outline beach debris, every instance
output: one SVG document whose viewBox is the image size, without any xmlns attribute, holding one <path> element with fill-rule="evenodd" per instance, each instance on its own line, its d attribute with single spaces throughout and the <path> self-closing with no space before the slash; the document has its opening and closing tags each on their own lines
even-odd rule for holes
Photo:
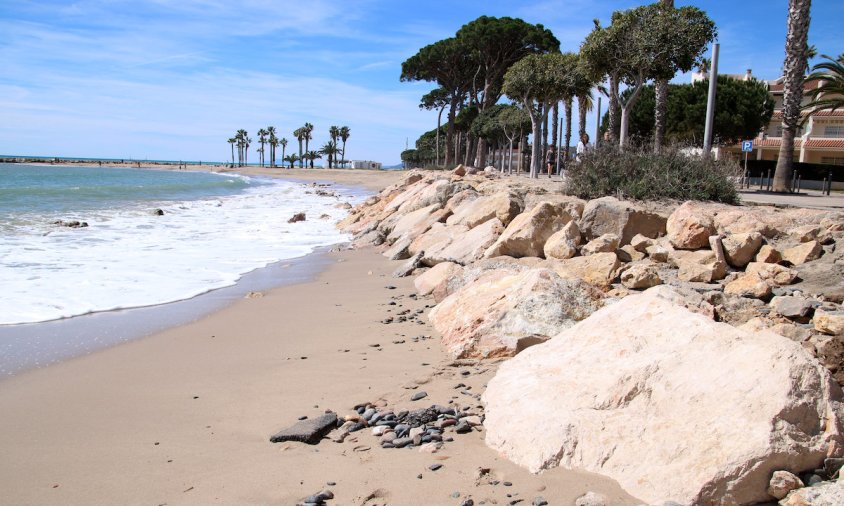
<svg viewBox="0 0 844 506">
<path fill-rule="evenodd" d="M 261 292 L 257 291 L 252 291 L 248 292 L 245 298 L 250 299 L 262 298 L 265 295 Z"/>
<path fill-rule="evenodd" d="M 304 212 L 300 212 L 295 214 L 288 220 L 288 223 L 294 223 L 306 220 L 306 216 Z"/>
<path fill-rule="evenodd" d="M 302 420 L 291 426 L 278 432 L 269 439 L 273 443 L 277 443 L 287 441 L 303 442 L 309 444 L 318 444 L 322 437 L 335 427 L 337 422 L 337 415 L 334 413 L 327 413 L 313 419 Z"/>
<path fill-rule="evenodd" d="M 151 214 L 155 216 L 163 216 L 165 213 L 162 209 L 158 208 L 151 210 Z"/>
<path fill-rule="evenodd" d="M 65 227 L 72 228 L 83 228 L 89 226 L 87 222 L 75 220 L 70 221 L 58 220 L 52 223 L 52 224 Z"/>
</svg>

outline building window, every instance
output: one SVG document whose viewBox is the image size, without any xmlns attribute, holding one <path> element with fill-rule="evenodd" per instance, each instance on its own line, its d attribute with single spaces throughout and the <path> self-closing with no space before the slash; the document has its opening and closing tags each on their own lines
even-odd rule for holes
<svg viewBox="0 0 844 506">
<path fill-rule="evenodd" d="M 844 165 L 844 157 L 821 157 L 821 164 L 840 165 Z"/>
<path fill-rule="evenodd" d="M 830 125 L 825 127 L 824 132 L 824 137 L 840 138 L 844 137 L 844 125 Z"/>
</svg>

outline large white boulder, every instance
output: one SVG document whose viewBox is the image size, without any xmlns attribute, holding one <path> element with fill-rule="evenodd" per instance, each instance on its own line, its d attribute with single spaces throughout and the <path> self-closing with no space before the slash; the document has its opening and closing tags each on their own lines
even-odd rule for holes
<svg viewBox="0 0 844 506">
<path fill-rule="evenodd" d="M 495 243 L 487 249 L 484 255 L 485 259 L 499 256 L 526 257 L 542 257 L 544 253 L 544 246 L 547 240 L 556 232 L 560 230 L 574 218 L 563 205 L 550 202 L 542 202 L 533 208 L 518 215 L 512 220 Z"/>
<path fill-rule="evenodd" d="M 580 228 L 587 241 L 608 233 L 617 235 L 620 239 L 620 245 L 630 244 L 631 240 L 637 235 L 641 235 L 651 238 L 656 238 L 665 234 L 666 226 L 666 218 L 630 202 L 620 201 L 614 197 L 603 197 L 589 201 L 585 206 L 580 221 Z"/>
<path fill-rule="evenodd" d="M 484 394 L 486 443 L 504 456 L 536 473 L 555 466 L 583 469 L 612 477 L 629 493 L 650 505 L 673 501 L 682 505 L 739 505 L 771 500 L 766 491 L 773 471 L 786 469 L 796 473 L 819 467 L 827 455 L 841 452 L 841 390 L 826 370 L 797 343 L 770 332 L 750 333 L 688 311 L 677 293 L 662 285 L 605 307 L 577 325 L 503 363 Z"/>
<path fill-rule="evenodd" d="M 493 270 L 457 290 L 436 306 L 429 314 L 430 320 L 442 336 L 442 345 L 454 358 L 488 358 L 514 355 L 527 347 L 543 341 L 590 315 L 601 306 L 603 294 L 581 281 L 564 280 L 550 269 L 532 269 L 520 273 L 503 270 Z"/>
<path fill-rule="evenodd" d="M 516 195 L 506 192 L 500 192 L 493 195 L 479 197 L 473 200 L 467 200 L 454 209 L 454 214 L 448 219 L 447 224 L 461 224 L 472 228 L 485 222 L 492 218 L 498 218 L 506 227 L 522 210 L 523 203 Z"/>
</svg>

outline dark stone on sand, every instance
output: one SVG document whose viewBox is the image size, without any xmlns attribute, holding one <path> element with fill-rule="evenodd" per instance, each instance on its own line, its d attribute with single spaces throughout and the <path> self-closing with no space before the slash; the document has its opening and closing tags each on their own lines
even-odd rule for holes
<svg viewBox="0 0 844 506">
<path fill-rule="evenodd" d="M 300 421 L 290 427 L 284 429 L 271 437 L 270 441 L 274 443 L 289 441 L 303 442 L 309 444 L 317 444 L 325 434 L 335 427 L 337 420 L 337 415 L 334 413 L 328 413 L 313 419 Z"/>
<path fill-rule="evenodd" d="M 357 422 L 348 427 L 348 432 L 355 432 L 361 430 L 367 426 L 363 423 Z"/>
<path fill-rule="evenodd" d="M 460 506 L 474 506 L 474 502 L 473 499 L 469 498 L 468 498 L 461 502 Z"/>
<path fill-rule="evenodd" d="M 455 430 L 458 434 L 462 434 L 467 433 L 472 431 L 471 426 L 465 421 L 461 421 L 456 425 Z"/>
<path fill-rule="evenodd" d="M 424 391 L 421 391 L 416 393 L 411 397 L 412 402 L 413 401 L 417 401 L 427 397 L 428 394 Z"/>
<path fill-rule="evenodd" d="M 547 506 L 548 504 L 547 500 L 540 496 L 539 496 L 533 499 L 532 506 Z"/>
<path fill-rule="evenodd" d="M 442 464 L 436 463 L 431 465 L 430 464 L 429 469 L 432 471 L 436 471 L 443 467 Z"/>
</svg>

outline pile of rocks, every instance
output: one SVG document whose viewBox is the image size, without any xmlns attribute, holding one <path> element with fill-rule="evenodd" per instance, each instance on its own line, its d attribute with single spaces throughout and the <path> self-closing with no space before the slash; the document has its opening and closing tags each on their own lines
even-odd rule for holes
<svg viewBox="0 0 844 506">
<path fill-rule="evenodd" d="M 351 210 L 339 226 L 354 235 L 353 247 L 376 246 L 390 259 L 406 261 L 394 275 L 414 275 L 419 295 L 431 295 L 437 304 L 429 316 L 454 358 L 509 357 L 577 323 L 602 306 L 660 284 L 670 284 L 686 297 L 688 307 L 717 321 L 766 329 L 800 342 L 842 382 L 844 378 L 844 212 L 735 206 L 698 202 L 647 204 L 621 201 L 608 197 L 587 201 L 548 190 L 541 182 L 499 177 L 493 172 L 474 173 L 463 168 L 450 173 L 417 171 Z"/>
<path fill-rule="evenodd" d="M 559 464 L 609 475 L 634 495 L 650 502 L 741 504 L 780 498 L 766 490 L 773 472 L 786 469 L 800 474 L 844 453 L 844 437 L 841 384 L 844 377 L 844 212 L 733 206 L 714 203 L 632 203 L 607 197 L 587 202 L 543 187 L 546 182 L 498 178 L 494 171 L 477 172 L 461 168 L 452 173 L 415 172 L 356 207 L 338 226 L 354 235 L 353 247 L 376 247 L 389 259 L 407 261 L 394 275 L 412 276 L 419 295 L 432 297 L 436 304 L 428 315 L 454 358 L 516 357 L 503 363 L 484 394 L 485 414 L 475 421 L 484 423 L 487 444 L 536 473 Z M 435 405 L 417 415 L 428 420 L 413 425 L 371 406 L 360 406 L 359 420 L 347 420 L 357 430 L 371 425 L 386 448 L 436 443 L 463 420 L 471 431 L 470 413 L 442 412 Z M 810 504 L 820 485 L 792 491 L 783 504 Z M 839 482 L 822 481 L 825 490 L 835 494 Z M 816 473 L 807 486 L 833 475 Z"/>
<path fill-rule="evenodd" d="M 410 448 L 419 447 L 420 451 L 435 452 L 445 443 L 453 441 L 453 434 L 465 434 L 481 428 L 483 421 L 483 414 L 475 411 L 461 411 L 453 407 L 435 405 L 425 408 L 395 412 L 385 408 L 377 408 L 370 404 L 361 404 L 355 407 L 356 414 L 345 416 L 341 430 L 350 433 L 369 427 L 373 436 L 378 437 L 382 448 Z"/>
</svg>

